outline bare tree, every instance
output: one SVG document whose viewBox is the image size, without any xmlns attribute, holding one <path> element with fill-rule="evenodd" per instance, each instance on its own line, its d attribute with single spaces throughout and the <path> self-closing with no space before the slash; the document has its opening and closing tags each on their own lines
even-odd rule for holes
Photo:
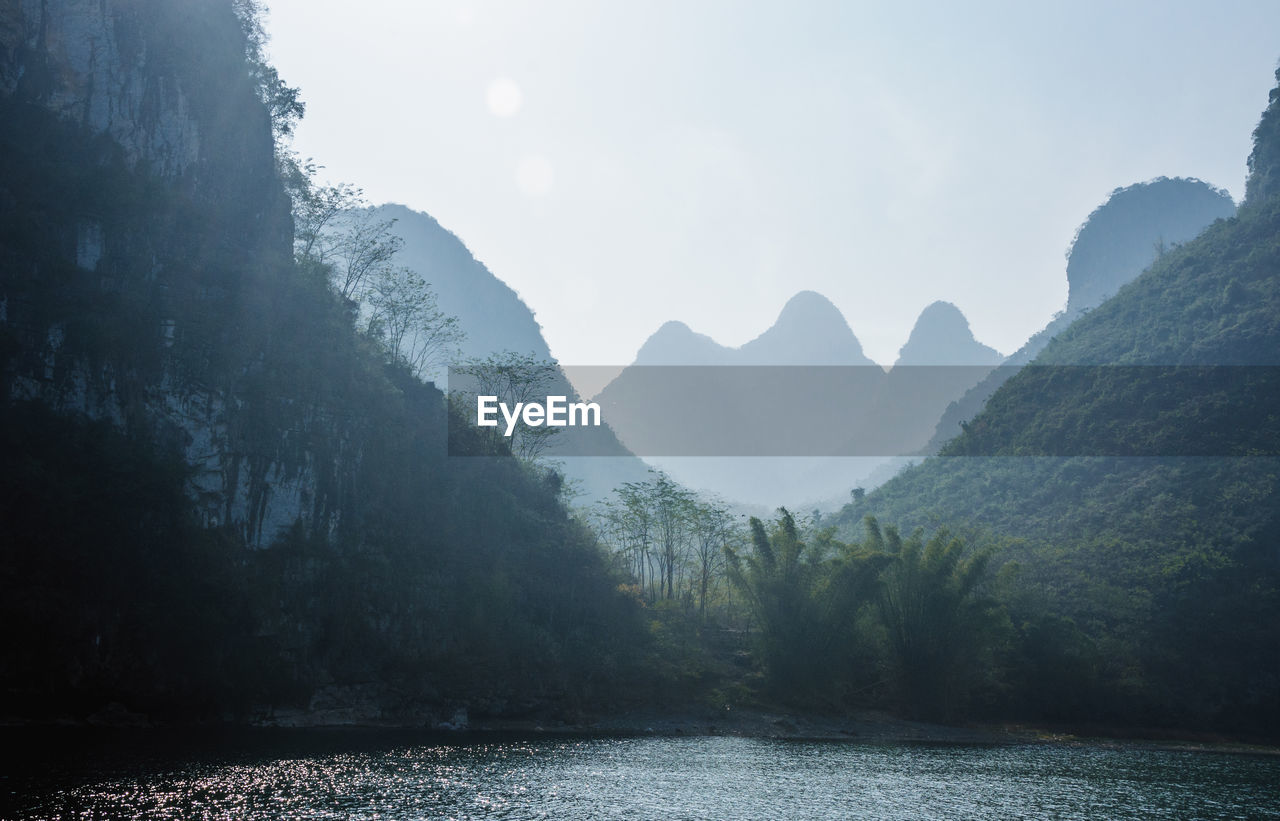
<svg viewBox="0 0 1280 821">
<path fill-rule="evenodd" d="M 700 618 L 705 619 L 708 597 L 717 582 L 723 575 L 725 568 L 725 550 L 730 547 L 736 536 L 736 523 L 731 513 L 720 504 L 699 501 L 694 506 L 692 513 L 694 580 L 698 598 Z"/>
<path fill-rule="evenodd" d="M 294 238 L 295 258 L 300 265 L 323 266 L 334 265 L 344 244 L 339 229 L 342 215 L 368 206 L 360 189 L 349 184 L 323 185 L 315 181 L 319 168 L 310 160 L 302 161 L 293 152 L 286 152 L 281 156 L 282 174 L 291 197 L 295 229 Z"/>
<path fill-rule="evenodd" d="M 324 241 L 329 244 L 325 251 L 332 256 L 328 261 L 333 265 L 332 281 L 335 292 L 345 299 L 359 302 L 364 298 L 367 285 L 388 272 L 392 267 L 393 259 L 405 242 L 392 232 L 396 219 L 379 219 L 374 208 L 366 207 L 342 212 L 334 218 L 333 223 L 336 229 L 332 235 L 325 235 Z"/>
<path fill-rule="evenodd" d="M 316 180 L 320 167 L 310 160 L 301 160 L 294 152 L 280 151 L 281 174 L 291 198 L 294 223 L 294 253 L 298 264 L 322 271 L 336 293 L 344 299 L 358 303 L 363 300 L 367 286 L 393 269 L 393 259 L 403 246 L 403 240 L 393 232 L 396 220 L 379 218 L 377 210 L 369 204 L 360 188 L 345 183 L 323 184 Z"/>
<path fill-rule="evenodd" d="M 535 400 L 545 401 L 547 390 L 556 382 L 560 372 L 555 362 L 542 359 L 533 354 L 519 354 L 509 350 L 483 359 L 474 358 L 454 370 L 466 384 L 462 387 L 451 385 L 451 396 L 456 406 L 465 414 L 475 413 L 475 397 L 480 395 L 495 396 L 510 408 Z M 534 462 L 549 445 L 554 435 L 560 432 L 560 428 L 547 425 L 535 427 L 517 425 L 508 443 L 513 454 L 526 461 Z M 501 431 L 494 427 L 492 436 L 506 439 Z"/>
<path fill-rule="evenodd" d="M 380 270 L 366 290 L 367 321 L 366 333 L 380 343 L 390 356 L 406 363 L 417 377 L 424 379 L 436 379 L 439 375 L 439 370 L 459 356 L 460 344 L 465 337 L 456 317 L 446 315 L 439 309 L 436 294 L 427 282 L 412 269 L 387 267 Z"/>
<path fill-rule="evenodd" d="M 650 485 L 650 504 L 654 514 L 660 577 L 659 582 L 659 592 L 667 599 L 675 599 L 676 579 L 686 557 L 690 541 L 690 523 L 695 501 L 693 494 L 659 470 Z"/>
<path fill-rule="evenodd" d="M 623 555 L 629 570 L 637 582 L 641 591 L 646 591 L 654 575 L 651 548 L 653 524 L 644 483 L 626 483 L 615 490 L 616 500 L 603 503 L 600 516 L 606 541 L 615 546 L 615 550 Z"/>
</svg>

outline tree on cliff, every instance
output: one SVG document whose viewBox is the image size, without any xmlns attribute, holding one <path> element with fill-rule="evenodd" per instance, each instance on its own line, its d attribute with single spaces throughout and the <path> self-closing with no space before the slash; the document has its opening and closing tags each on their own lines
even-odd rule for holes
<svg viewBox="0 0 1280 821">
<path fill-rule="evenodd" d="M 1280 67 L 1276 72 L 1277 86 L 1270 91 L 1268 107 L 1264 111 L 1258 125 L 1253 133 L 1254 147 L 1248 159 L 1249 176 L 1246 187 L 1246 200 L 1251 204 L 1255 204 L 1280 192 Z"/>
<path fill-rule="evenodd" d="M 263 24 L 266 8 L 259 0 L 232 0 L 232 6 L 244 32 L 246 65 L 257 86 L 260 97 L 271 117 L 273 134 L 278 150 L 291 137 L 297 124 L 305 114 L 305 104 L 301 99 L 301 88 L 288 86 L 279 75 L 278 71 L 266 58 L 265 49 L 269 38 Z"/>
<path fill-rule="evenodd" d="M 532 354 L 522 354 L 506 351 L 481 359 L 475 357 L 454 370 L 459 384 L 451 384 L 451 400 L 464 418 L 475 419 L 477 396 L 496 396 L 498 401 L 514 411 L 518 405 L 536 401 L 544 401 L 559 372 L 557 365 Z M 496 448 L 499 442 L 506 442 L 513 454 L 527 462 L 533 462 L 541 455 L 561 428 L 545 425 L 534 427 L 517 423 L 510 438 L 505 436 L 504 423 L 500 419 L 498 427 L 486 428 Z"/>
<path fill-rule="evenodd" d="M 402 361 L 421 380 L 438 378 L 440 368 L 457 358 L 464 334 L 457 319 L 439 310 L 436 293 L 421 275 L 407 267 L 394 265 L 404 241 L 392 232 L 395 220 L 379 218 L 358 187 L 346 183 L 322 184 L 316 180 L 319 166 L 290 152 L 281 152 L 281 173 L 293 202 L 295 259 L 299 267 L 327 281 L 333 292 L 353 306 L 358 326 L 394 361 Z"/>
<path fill-rule="evenodd" d="M 369 314 L 366 324 L 366 334 L 379 342 L 388 355 L 405 363 L 420 379 L 436 379 L 440 369 L 458 357 L 460 344 L 464 337 L 457 318 L 439 311 L 436 294 L 421 276 L 406 267 L 380 269 L 368 289 L 366 298 Z"/>
</svg>

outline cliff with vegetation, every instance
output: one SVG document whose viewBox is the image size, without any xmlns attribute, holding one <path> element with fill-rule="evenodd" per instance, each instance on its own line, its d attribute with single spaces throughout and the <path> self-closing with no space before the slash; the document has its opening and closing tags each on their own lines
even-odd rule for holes
<svg viewBox="0 0 1280 821">
<path fill-rule="evenodd" d="M 445 398 L 354 326 L 351 304 L 334 293 L 323 269 L 295 264 L 291 200 L 280 178 L 275 142 L 302 112 L 296 96 L 262 60 L 256 5 L 246 0 L 110 0 L 98 4 L 50 0 L 0 5 L 0 413 L 3 417 L 0 516 L 4 529 L 0 681 L 11 717 L 86 717 L 110 702 L 149 716 L 243 718 L 322 713 L 332 720 L 426 722 L 462 709 L 511 716 L 599 703 L 637 640 L 635 604 L 619 591 L 591 536 L 567 517 L 553 478 L 498 452 L 491 458 L 447 458 L 446 453 L 490 452 L 459 431 L 451 444 Z"/>
<path fill-rule="evenodd" d="M 864 516 L 928 531 L 943 525 L 1001 547 L 1001 596 L 1015 629 L 1006 639 L 1006 690 L 987 694 L 1007 711 L 1041 719 L 1218 728 L 1273 736 L 1280 728 L 1277 605 L 1280 600 L 1280 516 L 1276 362 L 1280 343 L 1280 199 L 1257 177 L 1277 148 L 1267 125 L 1275 107 L 1276 93 L 1258 131 L 1248 195 L 1236 216 L 1216 221 L 1199 236 L 1163 253 L 1147 271 L 1055 336 L 1033 360 L 995 391 L 984 407 L 941 452 L 844 508 L 837 520 L 846 533 L 861 533 Z"/>
<path fill-rule="evenodd" d="M 1159 258 L 1179 244 L 1191 240 L 1216 220 L 1230 218 L 1235 212 L 1235 205 L 1227 193 L 1196 179 L 1160 178 L 1114 190 L 1103 204 L 1096 208 L 1077 230 L 1068 253 L 1067 275 L 1070 294 L 1067 307 L 977 385 L 973 386 L 945 410 L 924 453 L 932 454 L 960 431 L 961 424 L 971 420 L 1004 382 L 1043 351 L 1049 342 L 1078 319 L 1130 283 Z"/>
</svg>

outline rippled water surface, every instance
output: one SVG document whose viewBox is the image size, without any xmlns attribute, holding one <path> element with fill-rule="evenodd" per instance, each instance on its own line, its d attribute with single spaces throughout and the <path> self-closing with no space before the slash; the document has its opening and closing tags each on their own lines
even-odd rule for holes
<svg viewBox="0 0 1280 821">
<path fill-rule="evenodd" d="M 979 747 L 796 742 L 731 738 L 540 739 L 479 743 L 451 743 L 403 734 L 303 733 L 195 740 L 68 737 L 28 744 L 33 752 L 5 766 L 5 818 L 205 818 L 424 819 L 431 818 L 670 819 L 847 818 L 1280 818 L 1280 761 L 1273 757 L 1084 747 L 1038 746 Z"/>
</svg>

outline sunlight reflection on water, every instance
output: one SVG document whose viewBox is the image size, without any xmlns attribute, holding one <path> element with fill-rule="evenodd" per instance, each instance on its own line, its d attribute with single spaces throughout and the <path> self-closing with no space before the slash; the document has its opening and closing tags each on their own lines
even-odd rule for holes
<svg viewBox="0 0 1280 821">
<path fill-rule="evenodd" d="M 305 818 L 312 819 L 541 818 L 564 819 L 625 818 L 749 819 L 762 818 L 1227 818 L 1280 817 L 1280 759 L 1147 750 L 1049 746 L 986 747 L 794 742 L 731 738 L 641 738 L 505 741 L 500 743 L 351 745 L 357 750 L 253 750 L 102 760 L 73 776 L 70 772 L 35 774 L 6 784 L 17 803 L 12 818 Z"/>
</svg>

